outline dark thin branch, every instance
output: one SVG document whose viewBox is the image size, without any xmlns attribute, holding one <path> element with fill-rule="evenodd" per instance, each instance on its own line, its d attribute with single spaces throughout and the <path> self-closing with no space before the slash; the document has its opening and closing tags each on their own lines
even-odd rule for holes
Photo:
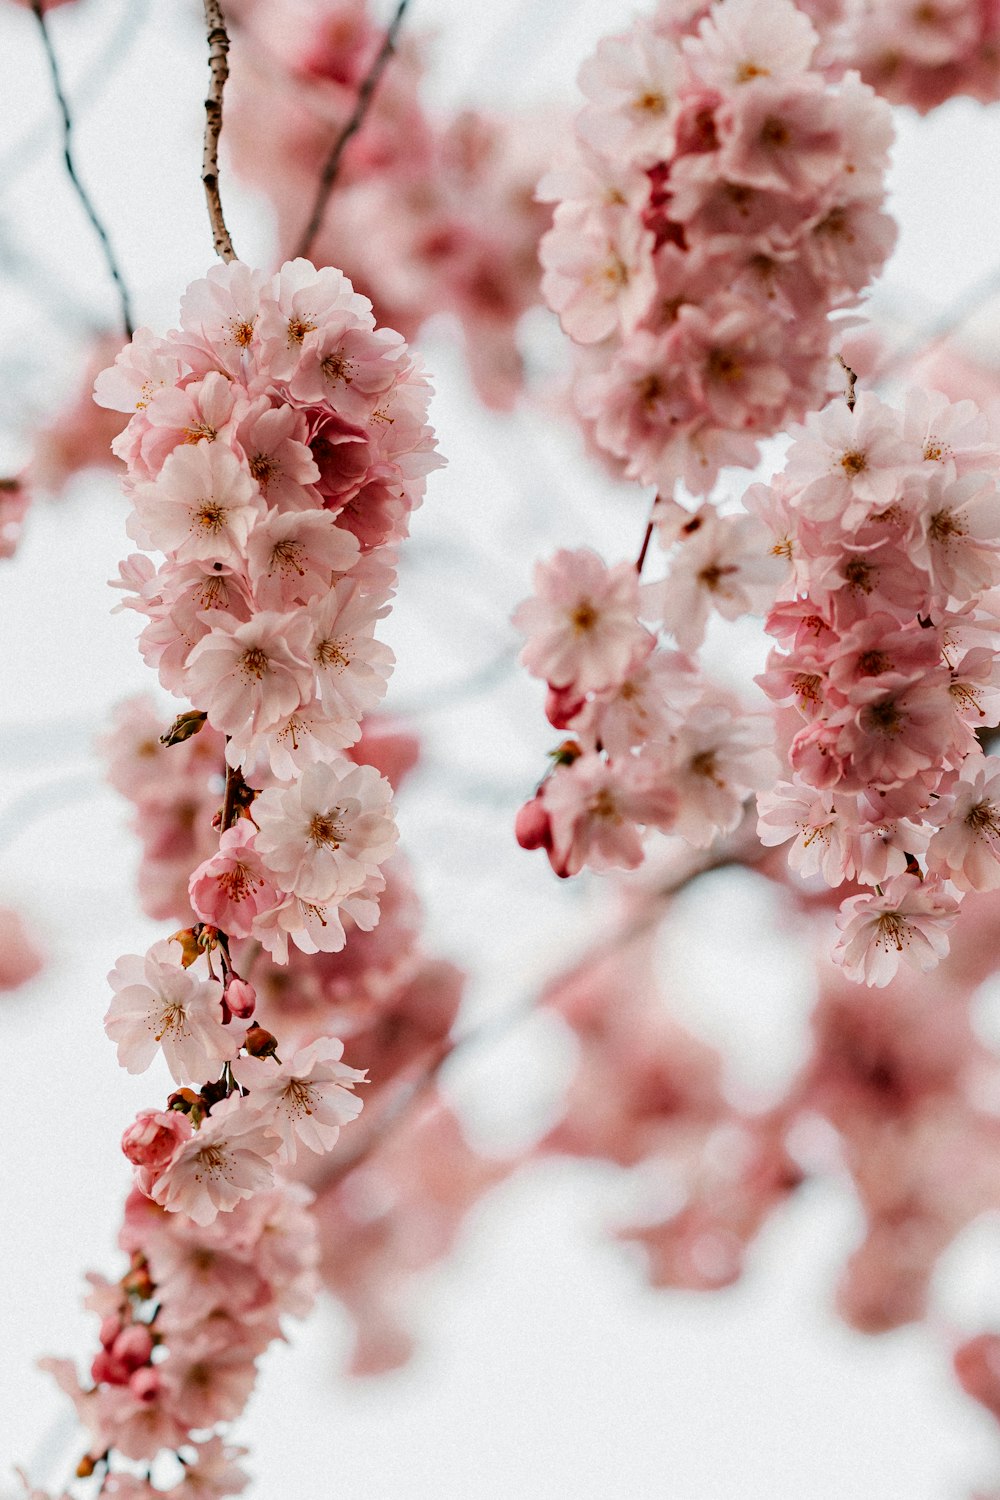
<svg viewBox="0 0 1000 1500">
<path fill-rule="evenodd" d="M 77 125 L 85 110 L 104 93 L 124 63 L 151 11 L 149 6 L 136 4 L 136 0 L 124 0 L 118 20 L 99 55 L 91 60 L 86 71 L 74 85 L 74 115 Z M 34 163 L 37 158 L 48 146 L 50 139 L 50 128 L 46 120 L 28 130 L 0 156 L 0 186 L 5 194 Z"/>
<path fill-rule="evenodd" d="M 224 217 L 219 187 L 218 151 L 223 122 L 223 94 L 229 74 L 228 55 L 230 42 L 223 15 L 220 0 L 204 0 L 204 12 L 209 53 L 210 84 L 205 103 L 206 120 L 204 134 L 201 178 L 204 188 L 215 250 L 223 261 L 230 262 L 237 258 Z"/>
<path fill-rule="evenodd" d="M 654 523 L 652 517 L 648 522 L 638 556 L 635 565 L 636 573 L 641 576 L 645 563 L 654 530 Z"/>
<path fill-rule="evenodd" d="M 847 376 L 845 391 L 845 399 L 850 412 L 854 411 L 856 403 L 856 386 L 858 377 L 855 371 L 847 364 L 842 355 L 838 353 L 836 358 Z"/>
<path fill-rule="evenodd" d="M 63 137 L 63 157 L 67 174 L 80 203 L 100 242 L 109 273 L 117 289 L 120 301 L 122 322 L 127 338 L 131 340 L 134 330 L 129 293 L 108 235 L 77 173 L 73 152 L 73 126 L 68 104 L 62 85 L 60 72 L 43 11 L 42 0 L 32 0 L 31 8 L 38 25 L 49 68 L 53 90 L 61 114 Z"/>
<path fill-rule="evenodd" d="M 321 173 L 311 214 L 294 252 L 295 258 L 308 256 L 315 238 L 321 226 L 329 199 L 336 181 L 347 144 L 362 126 L 387 63 L 394 52 L 398 35 L 409 1 L 399 0 L 395 14 L 388 28 L 381 47 L 359 88 L 353 112 L 335 140 Z"/>
</svg>

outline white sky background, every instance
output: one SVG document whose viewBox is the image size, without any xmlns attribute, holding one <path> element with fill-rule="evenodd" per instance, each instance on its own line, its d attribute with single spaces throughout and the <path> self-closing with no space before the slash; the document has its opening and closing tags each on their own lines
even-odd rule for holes
<svg viewBox="0 0 1000 1500">
<path fill-rule="evenodd" d="M 349 1336 L 339 1310 L 328 1305 L 269 1358 L 247 1420 L 257 1500 L 330 1499 L 400 1500 L 958 1500 L 1000 1471 L 1000 1442 L 989 1419 L 956 1391 L 944 1346 L 920 1329 L 871 1340 L 850 1333 L 828 1312 L 836 1277 L 859 1226 L 849 1195 L 835 1184 L 811 1186 L 764 1232 L 742 1285 L 715 1297 L 654 1293 L 602 1228 L 629 1211 L 619 1176 L 599 1166 L 553 1161 L 518 1176 L 473 1214 L 456 1256 L 413 1291 L 421 1354 L 399 1375 L 360 1384 L 337 1380 Z M 108 479 L 89 477 L 57 508 L 37 508 L 17 562 L 0 565 L 0 900 L 20 905 L 43 935 L 51 958 L 45 976 L 0 1007 L 6 1140 L 0 1163 L 0 1494 L 11 1463 L 41 1460 L 33 1476 L 57 1486 L 66 1473 L 51 1434 L 67 1404 L 33 1362 L 42 1352 L 91 1357 L 97 1328 L 79 1306 L 84 1269 L 118 1267 L 113 1241 L 129 1176 L 117 1140 L 135 1109 L 159 1096 L 163 1079 L 121 1073 L 102 1031 L 106 973 L 120 952 L 140 951 L 161 932 L 138 913 L 133 892 L 136 855 L 118 798 L 102 785 L 90 738 L 122 695 L 154 686 L 105 585 L 124 546 L 123 508 Z M 419 515 L 390 639 L 400 658 L 396 698 L 432 706 L 437 688 L 476 672 L 512 643 L 508 614 L 527 589 L 532 556 L 586 539 L 612 556 L 634 553 L 645 517 L 643 498 L 615 494 L 536 413 L 496 419 L 477 406 L 445 339 L 424 344 L 438 390 L 434 417 L 448 462 Z M 601 899 L 599 884 L 557 885 L 541 855 L 521 855 L 509 833 L 513 809 L 535 780 L 549 735 L 537 687 L 509 674 L 498 688 L 417 716 L 428 750 L 421 775 L 401 798 L 400 824 L 428 907 L 429 945 L 470 967 L 470 1015 L 502 1015 L 582 941 Z M 171 324 L 181 290 L 212 258 L 198 175 L 205 62 L 197 7 L 162 0 L 82 0 L 50 21 L 72 94 L 117 35 L 114 70 L 78 117 L 77 157 L 135 289 L 139 322 Z M 31 17 L 3 4 L 0 34 L 0 423 L 55 409 L 66 394 L 82 323 L 114 317 L 115 304 L 90 236 L 60 173 L 47 77 Z M 773 898 L 735 877 L 702 882 L 667 947 L 665 986 L 682 1017 L 730 1051 L 733 1077 L 762 1091 L 778 1087 L 801 1056 L 809 998 L 796 942 L 779 932 Z M 1000 114 L 962 101 L 922 121 L 901 115 L 893 183 L 903 235 L 882 295 L 892 311 L 921 324 L 1000 265 Z M 571 93 L 574 70 L 600 32 L 627 24 L 632 7 L 567 0 L 413 0 L 410 26 L 437 25 L 441 103 L 508 106 Z M 528 1141 L 549 1116 L 571 1054 L 553 1025 L 539 1020 L 457 1060 L 447 1086 L 478 1139 L 499 1149 Z M 937 1298 L 942 1319 L 975 1331 L 1000 1314 L 1000 1235 L 981 1227 L 949 1256 Z M 270 257 L 266 216 L 228 177 L 223 184 L 231 231 L 244 259 Z M 0 473 L 25 456 L 11 436 Z M 61 1439 L 64 1456 L 77 1448 L 71 1425 Z M 25 155 L 41 128 L 46 149 Z M 127 48 L 121 21 L 136 13 Z"/>
</svg>

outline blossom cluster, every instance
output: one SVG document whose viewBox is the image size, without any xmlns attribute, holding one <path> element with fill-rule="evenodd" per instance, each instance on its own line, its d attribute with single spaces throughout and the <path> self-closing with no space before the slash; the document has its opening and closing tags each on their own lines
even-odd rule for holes
<svg viewBox="0 0 1000 1500">
<path fill-rule="evenodd" d="M 367 926 L 377 920 L 378 869 L 394 843 L 389 784 L 371 768 L 354 766 L 342 752 L 359 739 L 361 718 L 384 694 L 393 656 L 374 636 L 395 586 L 393 544 L 406 535 L 408 514 L 422 496 L 425 475 L 437 463 L 425 414 L 430 389 L 399 335 L 375 326 L 370 307 L 338 271 L 296 260 L 270 278 L 237 262 L 214 268 L 184 296 L 180 330 L 162 340 L 142 330 L 95 387 L 99 402 L 134 412 L 115 448 L 129 466 L 130 534 L 144 548 L 166 554 L 158 568 L 146 554 L 133 554 L 121 570 L 126 606 L 147 617 L 139 646 L 169 692 L 190 699 L 197 715 L 227 739 L 226 757 L 243 785 L 259 791 L 253 823 L 224 828 L 217 856 L 200 867 L 190 888 L 198 917 L 236 937 L 252 935 L 281 960 L 291 939 L 309 952 L 343 945 L 342 909 Z"/>
<path fill-rule="evenodd" d="M 357 1330 L 349 1367 L 357 1374 L 381 1371 L 404 1363 L 414 1347 L 403 1304 L 403 1289 L 412 1274 L 446 1253 L 468 1209 L 482 1192 L 510 1170 L 510 1162 L 485 1160 L 467 1143 L 454 1113 L 426 1080 L 449 1050 L 464 980 L 454 965 L 426 953 L 421 942 L 422 910 L 403 856 L 397 851 L 385 866 L 378 925 L 368 933 L 352 927 L 347 945 L 335 953 L 305 954 L 292 946 L 286 964 L 278 966 L 251 939 L 233 940 L 230 958 L 256 990 L 255 1020 L 296 1052 L 331 1034 L 343 1039 L 347 1058 L 368 1072 L 363 1120 L 323 1163 L 309 1151 L 282 1167 L 282 1175 L 300 1175 L 317 1194 L 311 1213 L 319 1238 L 319 1269 L 323 1282 L 347 1309 Z M 224 737 L 207 727 L 182 744 L 165 747 L 157 736 L 163 718 L 150 698 L 134 698 L 122 704 L 103 743 L 110 780 L 135 808 L 134 829 L 144 842 L 138 878 L 144 909 L 159 920 L 189 921 L 188 872 L 212 851 L 211 813 L 218 801 L 225 747 Z M 377 766 L 397 790 L 417 758 L 418 746 L 411 734 L 369 718 L 351 757 Z M 406 1129 L 382 1130 L 417 1087 L 421 1101 L 408 1106 Z"/>
<path fill-rule="evenodd" d="M 393 592 L 394 550 L 436 458 L 426 416 L 429 388 L 398 333 L 375 327 L 370 305 L 340 273 L 299 260 L 269 277 L 238 262 L 213 268 L 182 300 L 180 329 L 162 339 L 142 329 L 95 385 L 100 403 L 133 414 L 114 446 L 128 466 L 129 534 L 144 548 L 121 568 L 126 606 L 146 617 L 139 645 L 167 689 L 193 702 L 165 738 L 182 743 L 205 731 L 204 749 L 182 750 L 176 773 L 196 787 L 188 827 L 214 791 L 219 832 L 186 883 L 193 923 L 141 955 L 123 956 L 109 975 L 114 995 L 105 1023 L 124 1068 L 140 1073 L 160 1054 L 178 1087 L 166 1111 L 144 1111 L 122 1141 L 143 1192 L 203 1225 L 272 1184 L 275 1165 L 292 1164 L 301 1145 L 322 1154 L 362 1106 L 352 1089 L 364 1074 L 341 1062 L 342 1042 L 325 1035 L 279 1060 L 277 1040 L 252 1020 L 257 992 L 234 964 L 231 943 L 250 938 L 283 964 L 291 943 L 308 954 L 343 948 L 347 924 L 369 931 L 378 921 L 383 865 L 397 841 L 388 780 L 344 753 L 361 738 L 361 716 L 382 697 L 393 657 L 373 634 Z M 153 848 L 177 834 L 177 794 L 168 775 L 151 799 Z M 217 755 L 226 775 L 206 784 L 205 770 Z M 128 785 L 129 755 L 118 759 Z"/>
<path fill-rule="evenodd" d="M 428 48 L 422 39 L 404 35 L 398 42 L 357 135 L 348 143 L 339 168 L 333 204 L 310 250 L 317 264 L 337 264 L 373 299 L 383 318 L 412 340 L 429 317 L 444 314 L 457 321 L 477 393 L 490 407 L 509 407 L 524 383 L 516 328 L 524 312 L 540 300 L 537 244 L 551 217 L 534 198 L 534 186 L 548 163 L 549 116 L 540 112 L 500 115 L 472 108 L 443 116 L 430 112 L 421 97 Z M 239 25 L 233 38 L 236 65 L 227 98 L 227 134 L 236 170 L 268 196 L 277 213 L 279 243 L 290 253 L 302 234 L 326 157 L 354 109 L 359 90 L 384 43 L 384 22 L 359 1 L 244 0 L 234 8 Z"/>
<path fill-rule="evenodd" d="M 787 577 L 765 626 L 778 643 L 759 682 L 775 705 L 775 726 L 788 778 L 758 798 L 761 840 L 771 846 L 792 840 L 792 867 L 835 888 L 851 880 L 871 889 L 843 901 L 836 956 L 850 976 L 879 986 L 889 982 L 901 958 L 922 970 L 933 967 L 947 950 L 949 930 L 965 892 L 1000 888 L 1000 764 L 987 757 L 976 733 L 1000 723 L 997 633 L 1000 626 L 1000 441 L 976 405 L 916 389 L 898 411 L 865 390 L 852 407 L 838 400 L 794 432 L 785 468 L 769 485 L 753 486 L 744 499 L 772 533 L 775 553 L 786 559 Z"/>
<path fill-rule="evenodd" d="M 573 156 L 545 179 L 539 192 L 557 203 L 553 226 L 542 242 L 543 294 L 571 338 L 583 346 L 574 387 L 578 411 L 597 445 L 628 477 L 669 492 L 679 479 L 695 494 L 707 494 L 723 465 L 754 465 L 759 441 L 821 404 L 829 388 L 833 312 L 854 305 L 893 247 L 895 227 L 881 207 L 892 127 L 889 108 L 851 71 L 831 83 L 816 58 L 818 32 L 792 0 L 726 0 L 678 21 L 638 20 L 628 32 L 604 40 L 579 74 L 587 103 L 578 118 Z"/>
<path fill-rule="evenodd" d="M 671 832 L 702 848 L 739 824 L 749 792 L 768 783 L 773 761 L 765 747 L 769 731 L 764 716 L 744 713 L 733 695 L 707 682 L 690 652 L 667 648 L 643 620 L 657 620 L 692 651 L 700 644 L 711 607 L 731 619 L 761 604 L 770 594 L 764 532 L 747 517 L 722 518 L 708 505 L 692 515 L 669 502 L 653 511 L 660 543 L 673 559 L 665 582 L 641 586 L 637 568 L 626 561 L 609 567 L 590 549 L 565 550 L 535 567 L 535 595 L 519 606 L 513 622 L 528 637 L 520 661 L 548 684 L 547 714 L 554 727 L 573 732 L 553 754 L 553 768 L 518 816 L 515 830 L 522 847 L 544 848 L 557 875 L 572 876 L 586 866 L 598 871 L 639 866 L 643 858 L 643 828 Z"/>
<path fill-rule="evenodd" d="M 119 1470 L 106 1474 L 101 1493 L 126 1500 L 184 1500 L 190 1496 L 219 1497 L 242 1493 L 250 1479 L 237 1462 L 245 1450 L 228 1446 L 217 1429 L 240 1414 L 254 1386 L 257 1360 L 272 1341 L 282 1337 L 281 1318 L 306 1315 L 315 1296 L 318 1247 L 306 1189 L 296 1184 L 283 1184 L 238 1207 L 223 1224 L 200 1226 L 184 1216 L 165 1212 L 136 1189 L 129 1197 L 119 1243 L 130 1258 L 129 1269 L 117 1284 L 93 1275 L 87 1306 L 101 1317 L 100 1350 L 92 1362 L 90 1383 L 82 1384 L 71 1361 L 56 1358 L 42 1362 L 73 1401 L 91 1443 L 78 1472 L 84 1478 L 113 1450 L 126 1459 L 148 1465 L 170 1453 L 163 1476 L 169 1489 Z"/>
<path fill-rule="evenodd" d="M 559 1115 L 537 1147 L 538 1154 L 597 1158 L 627 1171 L 631 1212 L 616 1237 L 641 1250 L 652 1285 L 710 1292 L 731 1285 L 745 1273 L 761 1229 L 807 1184 L 825 1182 L 856 1200 L 857 1236 L 836 1283 L 836 1312 L 851 1328 L 869 1336 L 929 1319 L 933 1331 L 953 1321 L 940 1305 L 939 1266 L 951 1246 L 977 1221 L 994 1218 L 1000 1205 L 995 1098 L 1000 1077 L 997 1050 L 980 1036 L 975 1014 L 984 983 L 995 977 L 1000 888 L 970 894 L 948 955 L 931 975 L 902 972 L 875 994 L 852 983 L 819 944 L 815 950 L 817 1000 L 805 1038 L 805 1052 L 765 1102 L 742 1083 L 739 1053 L 702 1029 L 695 1035 L 671 1012 L 700 1013 L 684 990 L 698 979 L 689 957 L 718 930 L 718 895 L 701 908 L 670 899 L 698 866 L 678 848 L 629 881 L 609 882 L 616 910 L 604 915 L 599 940 L 548 986 L 543 1001 L 571 1028 L 576 1044 L 575 1069 Z M 949 1330 L 958 1378 L 967 1392 L 1000 1418 L 1000 1335 L 994 1330 L 973 1337 Z M 826 919 L 832 893 L 797 886 L 784 860 L 754 851 L 755 871 L 731 876 L 748 888 L 765 876 L 783 889 L 776 920 L 786 935 L 790 909 L 807 929 Z M 615 1222 L 622 1221 L 621 1200 L 616 1194 Z"/>
<path fill-rule="evenodd" d="M 810 12 L 823 38 L 823 52 L 829 70 L 853 68 L 890 103 L 910 105 L 923 114 L 960 94 L 988 104 L 1000 98 L 1000 14 L 988 0 L 935 0 L 932 4 L 902 0 L 810 0 L 802 6 Z"/>
</svg>

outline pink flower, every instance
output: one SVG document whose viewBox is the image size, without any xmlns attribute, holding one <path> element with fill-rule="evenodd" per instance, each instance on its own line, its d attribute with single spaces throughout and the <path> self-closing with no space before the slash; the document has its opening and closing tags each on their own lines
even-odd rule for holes
<svg viewBox="0 0 1000 1500">
<path fill-rule="evenodd" d="M 637 576 L 633 567 L 623 562 L 609 569 L 590 548 L 558 552 L 549 563 L 538 563 L 534 571 L 535 597 L 521 603 L 513 617 L 514 625 L 528 638 L 520 658 L 529 671 L 558 687 L 572 686 L 581 693 L 612 687 L 620 681 L 639 652 L 653 650 L 654 639 L 637 620 L 639 600 Z"/>
<path fill-rule="evenodd" d="M 136 523 L 129 526 L 129 534 L 141 544 L 174 554 L 179 561 L 204 560 L 238 565 L 254 524 L 265 514 L 256 484 L 230 449 L 221 443 L 200 442 L 172 450 L 155 482 L 137 484 L 133 493 Z"/>
<path fill-rule="evenodd" d="M 832 953 L 849 978 L 880 988 L 892 981 L 901 960 L 925 973 L 936 967 L 950 948 L 947 933 L 957 916 L 958 902 L 946 893 L 939 881 L 929 878 L 923 881 L 915 874 L 899 874 L 888 881 L 883 894 L 864 894 L 844 900 L 837 921 L 841 934 Z"/>
<path fill-rule="evenodd" d="M 259 830 L 255 844 L 267 871 L 281 888 L 309 903 L 324 905 L 360 892 L 390 854 L 398 837 L 391 810 L 392 786 L 372 768 L 345 762 L 311 765 L 290 788 L 267 788 L 255 803 L 254 812 Z"/>
<path fill-rule="evenodd" d="M 282 614 L 263 610 L 246 623 L 225 614 L 216 615 L 211 632 L 196 644 L 188 657 L 186 679 L 191 700 L 206 712 L 213 727 L 232 735 L 249 723 L 254 732 L 274 726 L 311 697 L 313 675 L 308 656 L 311 628 L 309 618 L 302 611 Z"/>
<path fill-rule="evenodd" d="M 330 714 L 346 726 L 358 725 L 362 717 L 382 700 L 395 657 L 388 647 L 374 638 L 376 623 L 388 613 L 389 606 L 378 593 L 372 595 L 366 592 L 358 580 L 347 578 L 340 580 L 310 611 L 314 629 L 312 652 L 322 701 Z"/>
<path fill-rule="evenodd" d="M 199 919 L 235 937 L 249 936 L 253 923 L 261 912 L 276 905 L 280 899 L 278 891 L 263 869 L 260 856 L 255 847 L 255 830 L 249 820 L 241 819 L 221 835 L 218 852 L 199 866 L 190 877 L 189 890 L 192 907 Z"/>
<path fill-rule="evenodd" d="M 558 205 L 551 230 L 542 240 L 539 252 L 544 271 L 542 289 L 547 302 L 558 314 L 565 333 L 582 344 L 598 342 L 621 329 L 632 331 L 645 315 L 657 289 L 652 257 L 654 241 L 637 216 L 621 205 L 597 206 L 569 201 Z"/>
<path fill-rule="evenodd" d="M 948 879 L 962 891 L 995 889 L 1000 886 L 1000 766 L 991 759 L 970 765 L 971 755 L 963 766 L 961 776 L 952 789 L 951 795 L 942 796 L 929 819 L 938 827 L 927 848 L 927 867 L 944 879 Z"/>
<path fill-rule="evenodd" d="M 277 1160 L 287 1163 L 295 1162 L 299 1142 L 315 1153 L 327 1153 L 336 1142 L 341 1128 L 361 1113 L 362 1101 L 353 1091 L 355 1083 L 365 1081 L 365 1071 L 352 1068 L 342 1062 L 343 1043 L 332 1037 L 323 1037 L 279 1064 L 272 1059 L 244 1058 L 234 1065 L 234 1075 L 242 1086 L 249 1089 L 251 1099 L 269 1125 L 279 1133 L 283 1144 Z"/>
<path fill-rule="evenodd" d="M 169 1211 L 183 1213 L 201 1227 L 212 1223 L 220 1212 L 230 1212 L 241 1200 L 270 1187 L 273 1180 L 272 1159 L 281 1142 L 249 1101 L 235 1094 L 215 1105 L 194 1135 L 182 1147 L 169 1169 L 158 1178 L 149 1196 Z"/>
<path fill-rule="evenodd" d="M 202 980 L 183 966 L 181 945 L 168 940 L 154 944 L 145 956 L 127 955 L 120 959 L 108 977 L 115 994 L 105 1018 L 105 1032 L 117 1046 L 119 1063 L 133 1074 L 147 1070 L 159 1046 L 170 1071 L 176 1082 L 200 1081 L 216 1074 L 222 1062 L 236 1057 L 241 1041 L 234 1031 L 223 1024 L 221 1008 L 222 986 L 216 980 Z"/>
<path fill-rule="evenodd" d="M 654 762 L 628 757 L 609 763 L 594 753 L 582 755 L 569 766 L 558 766 L 541 789 L 551 828 L 550 863 L 559 876 L 576 874 L 586 865 L 598 871 L 636 868 L 643 860 L 639 825 L 649 825 L 668 831 L 673 827 L 677 804 L 676 791 Z"/>
<path fill-rule="evenodd" d="M 329 592 L 333 576 L 346 573 L 359 559 L 359 547 L 354 535 L 339 526 L 329 512 L 323 510 L 273 512 L 256 527 L 247 547 L 248 570 L 252 579 L 256 604 L 260 610 L 290 611 L 298 604 L 303 604 Z"/>
<path fill-rule="evenodd" d="M 808 17 L 789 0 L 774 0 L 763 6 L 757 0 L 727 0 L 726 6 L 714 5 L 708 17 L 699 23 L 697 38 L 684 39 L 683 50 L 696 75 L 704 82 L 720 88 L 754 87 L 756 80 L 774 78 L 797 78 L 809 68 L 818 37 Z"/>
<path fill-rule="evenodd" d="M 177 1110 L 159 1111 L 146 1109 L 139 1112 L 133 1124 L 127 1128 L 122 1137 L 122 1151 L 133 1165 L 149 1170 L 157 1175 L 171 1163 L 184 1141 L 190 1138 L 193 1129 L 187 1116 Z"/>
</svg>

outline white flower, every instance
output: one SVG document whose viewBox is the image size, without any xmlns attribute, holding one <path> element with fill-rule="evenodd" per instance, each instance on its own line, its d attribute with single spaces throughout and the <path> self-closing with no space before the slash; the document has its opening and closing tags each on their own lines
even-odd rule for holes
<svg viewBox="0 0 1000 1500">
<path fill-rule="evenodd" d="M 392 851 L 398 836 L 391 809 L 392 787 L 372 766 L 357 766 L 345 759 L 339 764 L 320 763 L 308 767 L 292 787 L 266 789 L 255 804 L 254 815 L 260 830 L 255 844 L 265 866 L 280 887 L 307 902 L 321 905 L 342 899 L 361 890 L 369 876 L 374 875 Z"/>
<path fill-rule="evenodd" d="M 250 1097 L 267 1123 L 280 1134 L 283 1144 L 277 1160 L 292 1164 L 296 1159 L 298 1142 L 317 1154 L 329 1151 L 337 1140 L 341 1128 L 360 1113 L 363 1101 L 353 1092 L 354 1084 L 365 1080 L 365 1072 L 342 1063 L 343 1043 L 334 1037 L 322 1037 L 284 1062 L 276 1063 L 273 1059 L 245 1058 L 234 1065 L 233 1073 L 239 1083 L 250 1090 Z"/>
<path fill-rule="evenodd" d="M 242 1028 L 223 1025 L 221 1007 L 222 985 L 216 980 L 202 980 L 182 966 L 181 945 L 169 940 L 156 943 L 145 956 L 124 955 L 107 977 L 116 993 L 105 1018 L 105 1032 L 117 1044 L 119 1064 L 133 1074 L 147 1070 L 159 1046 L 176 1082 L 204 1081 L 217 1073 L 221 1063 L 238 1055 Z"/>
<path fill-rule="evenodd" d="M 280 1148 L 281 1141 L 248 1098 L 235 1094 L 215 1105 L 191 1139 L 185 1143 L 167 1171 L 153 1185 L 150 1196 L 168 1210 L 182 1212 L 200 1226 L 213 1222 L 219 1212 L 228 1212 L 239 1202 L 271 1186 L 273 1179 L 271 1160 Z"/>
</svg>

